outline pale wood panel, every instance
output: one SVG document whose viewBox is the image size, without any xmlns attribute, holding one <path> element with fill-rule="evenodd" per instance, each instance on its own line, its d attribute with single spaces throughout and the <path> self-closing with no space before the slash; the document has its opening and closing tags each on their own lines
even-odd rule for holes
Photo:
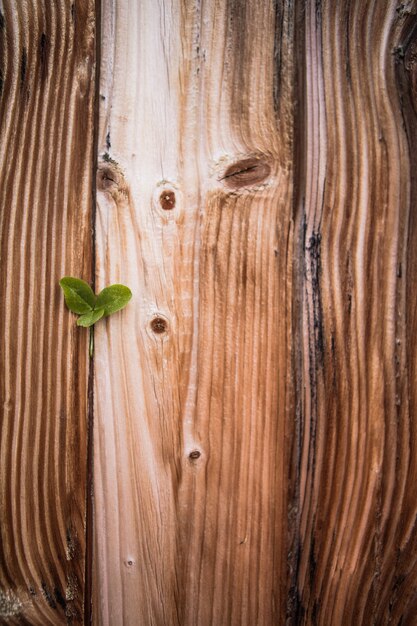
<svg viewBox="0 0 417 626">
<path fill-rule="evenodd" d="M 415 319 L 416 285 L 416 52 L 417 4 L 358 0 L 338 3 L 327 1 L 307 5 L 305 28 L 305 194 L 298 210 L 299 231 L 305 229 L 301 252 L 304 256 L 302 328 L 303 375 L 298 392 L 302 396 L 300 464 L 298 600 L 290 616 L 296 624 L 415 624 L 417 612 L 416 479 L 417 462 L 416 347 Z"/>
<path fill-rule="evenodd" d="M 122 313 L 97 326 L 96 343 L 95 408 L 95 494 L 94 619 L 96 624 L 270 624 L 284 619 L 287 590 L 287 492 L 292 430 L 292 196 L 292 18 L 287 3 L 210 1 L 204 2 L 107 1 L 103 5 L 100 155 L 97 224 L 97 280 L 100 287 L 117 280 L 131 286 L 135 298 Z"/>
<path fill-rule="evenodd" d="M 88 371 L 86 333 L 75 328 L 74 319 L 65 308 L 57 281 L 65 274 L 91 278 L 91 226 L 94 98 L 95 84 L 95 12 L 93 0 L 20 1 L 6 0 L 1 3 L 0 28 L 0 151 L 0 234 L 1 240 L 0 295 L 0 384 L 2 404 L 0 466 L 0 622 L 10 624 L 49 624 L 82 623 L 84 594 L 87 415 L 87 385 Z"/>
</svg>

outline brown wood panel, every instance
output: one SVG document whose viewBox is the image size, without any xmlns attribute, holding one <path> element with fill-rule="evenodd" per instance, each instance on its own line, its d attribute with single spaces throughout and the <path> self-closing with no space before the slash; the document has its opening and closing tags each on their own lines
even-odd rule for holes
<svg viewBox="0 0 417 626">
<path fill-rule="evenodd" d="M 251 624 L 282 623 L 285 619 L 287 578 L 287 489 L 293 415 L 292 335 L 293 182 L 293 22 L 290 3 L 209 1 L 144 2 L 104 2 L 102 37 L 100 163 L 98 175 L 97 244 L 97 281 L 100 287 L 119 280 L 131 288 L 135 297 L 125 310 L 97 327 L 95 377 L 95 494 L 94 621 L 98 624 Z"/>
<path fill-rule="evenodd" d="M 95 229 L 97 285 L 123 281 L 135 294 L 126 310 L 98 324 L 96 333 L 94 449 L 95 493 L 93 584 L 93 616 L 95 624 L 220 625 L 229 624 L 414 625 L 417 613 L 416 478 L 417 329 L 416 284 L 417 258 L 417 3 L 371 0 L 330 1 L 250 0 L 102 0 L 98 199 Z M 2 193 L 0 199 L 0 381 L 2 408 L 0 451 L 0 623 L 55 624 L 82 622 L 86 565 L 87 399 L 87 337 L 65 308 L 56 282 L 64 273 L 90 278 L 94 149 L 95 9 L 93 0 L 41 2 L 5 0 L 0 17 L 0 136 Z"/>
<path fill-rule="evenodd" d="M 300 422 L 297 595 L 290 614 L 292 624 L 417 624 L 416 479 L 417 474 L 416 329 L 416 119 L 417 3 L 373 0 L 308 2 L 305 17 L 304 114 L 304 191 L 300 191 L 297 220 L 302 260 L 299 279 L 302 289 L 301 336 L 302 372 L 297 394 L 300 400 Z"/>
<path fill-rule="evenodd" d="M 0 239 L 0 382 L 2 415 L 0 438 L 0 622 L 10 624 L 49 624 L 82 623 L 84 595 L 87 444 L 87 382 L 88 376 L 87 333 L 75 327 L 74 318 L 65 308 L 57 281 L 63 274 L 91 278 L 91 229 L 95 79 L 95 9 L 93 0 L 18 1 L 6 0 L 1 3 L 0 28 Z"/>
<path fill-rule="evenodd" d="M 131 307 L 100 330 L 96 382 L 96 552 L 94 572 L 97 623 L 111 623 L 116 615 L 126 623 L 189 624 L 414 624 L 417 607 L 415 526 L 416 428 L 416 228 L 416 3 L 379 2 L 230 2 L 116 3 L 108 1 L 104 9 L 98 229 L 98 281 L 125 280 L 136 294 Z"/>
</svg>

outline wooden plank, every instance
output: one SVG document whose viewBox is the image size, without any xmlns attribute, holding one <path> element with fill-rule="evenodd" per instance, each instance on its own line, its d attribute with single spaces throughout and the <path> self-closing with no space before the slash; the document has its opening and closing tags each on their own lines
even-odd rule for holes
<svg viewBox="0 0 417 626">
<path fill-rule="evenodd" d="M 58 0 L 51 2 L 3 0 L 0 4 L 0 62 L 1 78 L 0 117 L 1 182 L 0 211 L 1 262 L 0 271 L 0 382 L 2 406 L 0 464 L 0 622 L 10 624 L 59 624 L 83 622 L 85 551 L 87 409 L 87 389 L 88 367 L 86 333 L 75 328 L 74 319 L 65 308 L 57 281 L 65 274 L 91 278 L 91 235 L 93 132 L 95 77 L 95 9 L 93 0 Z"/>
<path fill-rule="evenodd" d="M 103 14 L 97 228 L 97 286 L 121 281 L 133 289 L 134 299 L 124 311 L 97 326 L 95 377 L 95 498 L 94 621 L 98 624 L 256 624 L 283 623 L 290 578 L 287 574 L 287 496 L 293 426 L 292 325 L 292 259 L 293 93 L 292 62 L 293 18 L 289 2 L 167 1 L 104 1 Z"/>
<path fill-rule="evenodd" d="M 289 616 L 294 624 L 416 624 L 417 607 L 417 552 L 415 479 L 417 467 L 416 340 L 416 148 L 416 66 L 417 2 L 371 1 L 334 2 L 308 3 L 305 24 L 305 190 L 298 209 L 298 230 L 305 233 L 301 249 L 305 267 L 300 279 L 303 294 L 302 329 L 303 372 L 298 394 L 302 394 L 300 451 L 299 538 L 299 564 L 297 578 L 297 600 Z"/>
</svg>

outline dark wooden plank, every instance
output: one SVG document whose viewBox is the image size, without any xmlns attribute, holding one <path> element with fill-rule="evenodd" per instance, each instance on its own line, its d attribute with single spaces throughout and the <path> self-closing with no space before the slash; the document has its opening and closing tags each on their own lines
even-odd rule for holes
<svg viewBox="0 0 417 626">
<path fill-rule="evenodd" d="M 1 240 L 0 293 L 0 386 L 2 407 L 0 462 L 0 619 L 3 623 L 53 624 L 83 623 L 85 552 L 87 410 L 88 357 L 86 333 L 75 328 L 74 319 L 65 308 L 57 281 L 63 274 L 91 278 L 91 231 L 94 98 L 95 94 L 95 9 L 93 0 L 22 1 L 4 0 L 0 20 L 0 60 L 1 82 L 0 113 L 0 236 Z"/>
<path fill-rule="evenodd" d="M 292 624 L 415 624 L 417 594 L 416 501 L 415 495 L 417 430 L 416 379 L 417 337 L 415 329 L 416 275 L 416 88 L 416 2 L 370 1 L 331 2 L 327 1 L 306 3 L 304 92 L 305 180 L 298 209 L 298 228 L 301 238 L 303 306 L 299 321 L 302 338 L 302 372 L 298 389 L 301 402 L 300 461 L 298 512 L 298 538 L 297 601 L 291 608 Z"/>
</svg>

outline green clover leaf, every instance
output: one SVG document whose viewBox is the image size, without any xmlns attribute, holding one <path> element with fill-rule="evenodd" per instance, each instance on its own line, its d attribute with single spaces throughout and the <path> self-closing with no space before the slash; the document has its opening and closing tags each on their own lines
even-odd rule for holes
<svg viewBox="0 0 417 626">
<path fill-rule="evenodd" d="M 83 280 L 71 277 L 64 277 L 58 282 L 63 290 L 66 304 L 70 311 L 79 314 L 83 314 L 93 310 L 96 302 L 96 297 L 90 286 Z"/>
<path fill-rule="evenodd" d="M 125 307 L 131 298 L 132 297 L 132 293 L 128 287 L 120 284 L 114 284 L 102 290 L 97 297 L 96 308 L 104 308 L 104 316 L 108 316 L 113 313 Z"/>
<path fill-rule="evenodd" d="M 112 285 L 103 289 L 97 297 L 88 283 L 80 279 L 72 277 L 63 277 L 59 282 L 64 294 L 66 304 L 69 310 L 79 315 L 77 322 L 77 326 L 90 327 L 90 345 L 89 352 L 91 358 L 93 355 L 93 339 L 92 326 L 103 317 L 106 317 L 120 310 L 125 307 L 132 297 L 132 293 L 130 289 L 124 285 L 118 284 Z"/>
<path fill-rule="evenodd" d="M 102 318 L 104 314 L 104 309 L 95 309 L 84 314 L 79 317 L 77 321 L 77 325 L 84 327 L 89 327 L 95 324 L 98 320 Z"/>
</svg>

